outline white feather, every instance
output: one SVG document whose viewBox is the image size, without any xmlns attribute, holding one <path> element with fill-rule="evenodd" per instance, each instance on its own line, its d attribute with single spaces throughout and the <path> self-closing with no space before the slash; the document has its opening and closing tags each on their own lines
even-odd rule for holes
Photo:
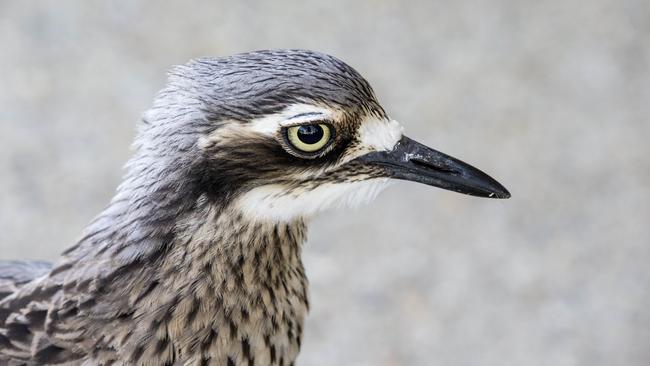
<svg viewBox="0 0 650 366">
<path fill-rule="evenodd" d="M 282 126 L 292 125 L 318 120 L 329 120 L 335 117 L 336 112 L 330 109 L 309 104 L 300 103 L 291 105 L 278 113 L 251 120 L 247 128 L 258 133 L 271 136 L 277 133 Z"/>
<path fill-rule="evenodd" d="M 358 130 L 360 145 L 370 151 L 390 151 L 402 137 L 403 133 L 403 128 L 401 124 L 394 120 L 389 120 L 372 118 L 363 121 Z"/>
<path fill-rule="evenodd" d="M 384 189 L 388 186 L 389 182 L 388 178 L 381 178 L 354 182 L 326 183 L 308 191 L 302 188 L 293 191 L 282 185 L 269 185 L 256 188 L 246 193 L 238 199 L 237 206 L 248 218 L 281 222 L 287 222 L 299 217 L 310 217 L 329 208 L 355 207 L 371 201 Z"/>
</svg>

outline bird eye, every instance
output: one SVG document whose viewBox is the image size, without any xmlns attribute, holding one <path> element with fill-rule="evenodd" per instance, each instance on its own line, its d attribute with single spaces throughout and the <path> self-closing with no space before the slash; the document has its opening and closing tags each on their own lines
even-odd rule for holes
<svg viewBox="0 0 650 366">
<path fill-rule="evenodd" d="M 286 138 L 293 147 L 302 152 L 311 153 L 318 151 L 326 147 L 331 140 L 332 133 L 330 127 L 325 124 L 306 124 L 308 125 L 303 125 L 288 127 L 286 130 Z"/>
</svg>

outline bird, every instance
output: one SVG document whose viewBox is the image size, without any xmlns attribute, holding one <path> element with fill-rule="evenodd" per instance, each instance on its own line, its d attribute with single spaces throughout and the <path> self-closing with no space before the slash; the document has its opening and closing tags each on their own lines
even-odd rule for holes
<svg viewBox="0 0 650 366">
<path fill-rule="evenodd" d="M 197 58 L 170 70 L 167 82 L 138 123 L 133 155 L 125 165 L 125 175 L 109 205 L 84 229 L 82 235 L 54 264 L 24 260 L 0 262 L 0 365 L 295 365 L 304 332 L 304 320 L 309 309 L 308 284 L 301 257 L 309 220 L 323 210 L 368 203 L 393 180 L 406 180 L 479 197 L 510 198 L 508 190 L 481 170 L 406 137 L 401 124 L 387 115 L 369 83 L 352 67 L 329 54 L 297 49 L 251 51 L 230 56 Z"/>
</svg>

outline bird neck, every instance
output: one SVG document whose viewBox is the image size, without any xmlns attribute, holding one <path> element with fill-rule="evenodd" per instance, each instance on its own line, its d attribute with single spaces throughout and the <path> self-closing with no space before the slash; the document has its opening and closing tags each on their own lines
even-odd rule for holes
<svg viewBox="0 0 650 366">
<path fill-rule="evenodd" d="M 105 319 L 104 323 L 94 320 L 84 325 L 86 331 L 93 334 L 94 348 L 101 346 L 119 352 L 116 359 L 148 360 L 156 364 L 168 364 L 172 361 L 207 361 L 226 365 L 264 364 L 273 365 L 289 365 L 298 354 L 303 330 L 303 321 L 308 309 L 307 282 L 301 258 L 301 246 L 305 239 L 306 227 L 302 219 L 282 223 L 249 219 L 231 205 L 218 203 L 204 196 L 189 197 L 179 190 L 162 192 L 119 191 L 112 203 L 88 229 L 86 237 L 66 254 L 69 263 L 62 265 L 64 273 L 69 268 L 78 271 L 83 278 L 76 279 L 68 294 L 92 299 L 88 312 Z"/>
<path fill-rule="evenodd" d="M 301 247 L 305 237 L 305 224 L 301 221 L 286 223 L 255 222 L 227 209 L 209 209 L 201 212 L 202 221 L 195 218 L 184 219 L 177 227 L 184 227 L 175 244 L 159 267 L 163 274 L 164 287 L 175 293 L 163 307 L 173 309 L 173 315 L 166 327 L 169 338 L 175 340 L 181 353 L 190 354 L 191 349 L 184 349 L 188 338 L 195 338 L 189 344 L 200 342 L 207 352 L 208 358 L 216 364 L 249 365 L 253 364 L 272 365 L 290 365 L 297 356 L 301 342 L 304 318 L 308 309 L 307 282 L 301 258 Z M 189 329 L 195 330 L 188 334 Z"/>
</svg>

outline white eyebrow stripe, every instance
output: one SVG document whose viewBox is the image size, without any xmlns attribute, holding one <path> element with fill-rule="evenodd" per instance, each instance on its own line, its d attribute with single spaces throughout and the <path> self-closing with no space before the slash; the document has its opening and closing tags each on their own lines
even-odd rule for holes
<svg viewBox="0 0 650 366">
<path fill-rule="evenodd" d="M 309 115 L 305 115 L 292 117 L 282 121 L 278 122 L 279 127 L 295 126 L 300 124 L 313 122 L 318 121 L 322 121 L 329 118 L 324 114 L 311 114 Z"/>
<path fill-rule="evenodd" d="M 308 113 L 303 113 L 289 117 L 287 120 L 291 120 L 303 117 L 323 117 L 324 115 L 323 113 L 317 112 L 306 112 Z"/>
<path fill-rule="evenodd" d="M 288 107 L 281 112 L 252 120 L 247 127 L 253 131 L 270 136 L 275 135 L 280 128 L 298 124 L 302 122 L 309 122 L 324 119 L 331 119 L 333 113 L 331 110 L 307 104 L 295 104 Z"/>
</svg>

